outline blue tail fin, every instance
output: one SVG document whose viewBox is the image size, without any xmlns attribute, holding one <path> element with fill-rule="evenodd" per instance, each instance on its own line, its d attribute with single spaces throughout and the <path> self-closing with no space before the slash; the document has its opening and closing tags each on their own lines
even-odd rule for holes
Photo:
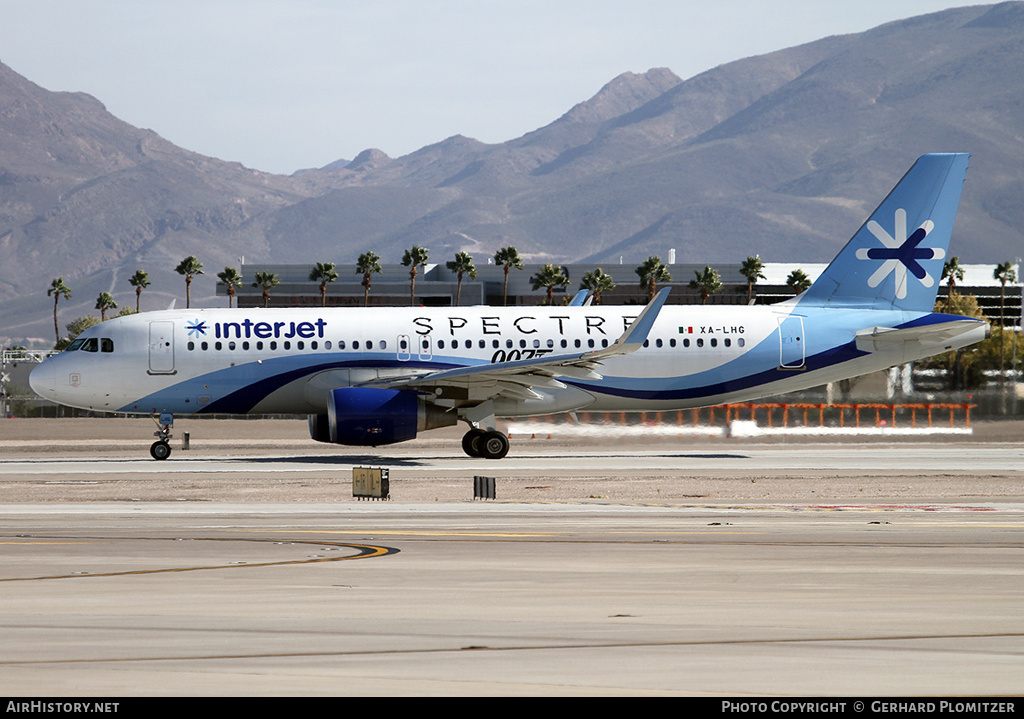
<svg viewBox="0 0 1024 719">
<path fill-rule="evenodd" d="M 797 299 L 800 305 L 837 306 L 924 311 L 933 310 L 970 155 L 964 153 L 923 155 L 912 167 L 810 288 Z"/>
</svg>

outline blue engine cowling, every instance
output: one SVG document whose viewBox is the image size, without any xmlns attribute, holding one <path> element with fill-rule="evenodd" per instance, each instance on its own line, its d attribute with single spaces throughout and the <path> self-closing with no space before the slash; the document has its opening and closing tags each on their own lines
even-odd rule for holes
<svg viewBox="0 0 1024 719">
<path fill-rule="evenodd" d="M 417 436 L 419 405 L 418 393 L 412 391 L 371 388 L 347 387 L 332 390 L 329 395 L 327 416 L 329 432 L 323 433 L 322 421 L 317 422 L 319 433 L 328 435 L 330 442 L 347 445 L 376 446 L 411 440 Z M 314 424 L 311 420 L 311 435 Z"/>
</svg>

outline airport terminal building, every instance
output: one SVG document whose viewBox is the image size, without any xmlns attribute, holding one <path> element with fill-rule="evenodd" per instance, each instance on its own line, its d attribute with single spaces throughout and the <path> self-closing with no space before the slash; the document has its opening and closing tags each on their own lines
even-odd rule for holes
<svg viewBox="0 0 1024 719">
<path fill-rule="evenodd" d="M 354 265 L 336 265 L 339 279 L 327 285 L 326 300 L 327 306 L 362 306 L 367 297 L 370 306 L 407 306 L 411 303 L 409 268 L 399 264 L 382 265 L 382 273 L 371 276 L 371 286 L 367 296 Z M 263 306 L 262 289 L 252 286 L 252 279 L 259 271 L 277 275 L 280 284 L 269 290 L 271 307 L 318 306 L 322 301 L 319 284 L 309 280 L 312 264 L 252 264 L 242 266 L 243 286 L 236 289 L 236 301 L 241 308 Z M 1005 299 L 1001 299 L 1002 285 L 992 277 L 994 265 L 964 265 L 965 277 L 957 285 L 957 292 L 976 296 L 989 321 L 998 322 L 1002 302 L 1002 321 L 1005 326 L 1020 326 L 1022 318 L 1022 284 L 1006 284 Z M 415 304 L 425 306 L 454 306 L 459 292 L 457 276 L 442 264 L 428 264 L 418 272 L 415 285 Z M 776 303 L 794 295 L 785 282 L 791 271 L 800 269 L 813 281 L 825 268 L 827 263 L 764 263 L 765 278 L 754 287 L 754 302 L 758 304 Z M 463 278 L 459 304 L 500 306 L 506 301 L 503 296 L 504 268 L 493 264 L 477 265 L 477 278 Z M 640 287 L 634 264 L 602 265 L 602 270 L 613 278 L 616 287 L 602 294 L 602 304 L 645 304 L 648 296 Z M 542 268 L 544 264 L 524 264 L 523 270 L 513 269 L 508 274 L 507 306 L 534 306 L 545 302 L 546 289 L 534 289 L 531 280 Z M 704 268 L 704 264 L 667 264 L 672 282 L 658 284 L 674 288 L 668 301 L 673 304 L 701 304 L 700 294 L 688 285 Z M 723 288 L 708 298 L 707 304 L 748 304 L 748 287 L 738 264 L 717 265 Z M 578 290 L 583 275 L 597 267 L 587 264 L 566 264 L 559 267 L 570 282 L 565 287 L 555 288 L 555 302 L 561 304 L 569 301 Z M 218 284 L 217 293 L 227 301 L 225 286 Z M 939 297 L 945 297 L 947 290 L 944 282 L 939 289 Z M 1019 278 L 1021 273 L 1019 262 L 1016 268 Z"/>
</svg>

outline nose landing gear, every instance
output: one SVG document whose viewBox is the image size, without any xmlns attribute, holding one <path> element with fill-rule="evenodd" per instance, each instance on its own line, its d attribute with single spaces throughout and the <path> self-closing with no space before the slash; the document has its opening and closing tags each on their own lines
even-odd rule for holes
<svg viewBox="0 0 1024 719">
<path fill-rule="evenodd" d="M 154 460 L 165 460 L 171 455 L 170 439 L 174 436 L 169 433 L 173 426 L 173 416 L 167 412 L 157 417 L 153 417 L 159 428 L 153 435 L 158 438 L 150 447 L 150 453 Z"/>
</svg>

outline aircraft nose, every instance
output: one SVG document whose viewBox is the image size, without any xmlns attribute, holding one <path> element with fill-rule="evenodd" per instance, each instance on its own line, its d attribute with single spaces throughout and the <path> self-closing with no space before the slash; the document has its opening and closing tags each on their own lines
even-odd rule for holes
<svg viewBox="0 0 1024 719">
<path fill-rule="evenodd" d="M 52 362 L 46 360 L 31 371 L 29 377 L 29 382 L 30 386 L 35 393 L 43 397 L 52 397 L 56 388 L 56 375 L 55 368 Z"/>
</svg>

